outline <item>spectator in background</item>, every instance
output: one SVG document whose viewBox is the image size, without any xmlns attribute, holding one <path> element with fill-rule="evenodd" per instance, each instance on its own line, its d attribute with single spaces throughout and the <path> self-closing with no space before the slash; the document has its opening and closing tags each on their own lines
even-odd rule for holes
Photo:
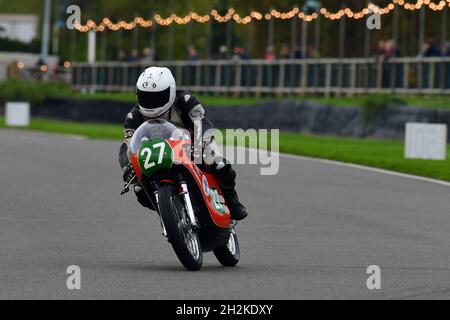
<svg viewBox="0 0 450 320">
<path fill-rule="evenodd" d="M 18 61 L 14 60 L 15 61 L 12 61 L 8 69 L 8 76 L 13 78 L 18 77 L 19 73 Z"/>
<path fill-rule="evenodd" d="M 250 58 L 245 49 L 241 47 L 237 46 L 235 46 L 233 52 L 234 50 L 234 54 L 232 58 L 236 60 L 246 60 L 250 59 Z"/>
<path fill-rule="evenodd" d="M 189 45 L 188 48 L 188 60 L 191 61 L 196 61 L 200 60 L 200 58 L 197 51 L 193 45 Z"/>
<path fill-rule="evenodd" d="M 154 61 L 155 61 L 155 55 L 153 49 L 149 47 L 145 47 L 143 50 L 142 57 L 141 61 L 145 63 L 150 63 Z"/>
<path fill-rule="evenodd" d="M 139 53 L 137 49 L 133 49 L 131 52 L 131 54 L 129 58 L 128 57 L 128 62 L 136 62 L 140 60 L 140 58 Z"/>
<path fill-rule="evenodd" d="M 294 54 L 293 58 L 296 59 L 302 59 L 304 56 L 299 46 L 296 46 L 294 49 L 294 53 L 292 54 Z"/>
<path fill-rule="evenodd" d="M 387 60 L 390 58 L 395 57 L 396 55 L 396 48 L 395 43 L 393 40 L 389 40 L 385 42 L 384 55 L 384 59 Z"/>
<path fill-rule="evenodd" d="M 41 57 L 37 60 L 36 64 L 36 68 L 37 70 L 35 78 L 38 80 L 42 80 L 44 77 L 44 76 L 48 71 L 48 67 L 46 61 Z"/>
<path fill-rule="evenodd" d="M 245 60 L 249 60 L 250 59 L 250 55 L 247 51 L 246 49 L 242 48 L 241 49 L 241 55 L 240 53 L 241 59 Z"/>
<path fill-rule="evenodd" d="M 398 57 L 400 56 L 400 52 L 398 46 L 394 40 L 392 39 L 386 41 L 382 40 L 378 41 L 377 49 L 375 57 L 377 58 L 377 61 L 384 62 L 391 58 Z"/>
<path fill-rule="evenodd" d="M 422 48 L 421 48 L 422 50 L 420 54 L 420 56 L 426 56 L 426 52 L 428 51 L 429 47 L 429 43 L 427 42 L 423 42 L 422 44 Z"/>
<path fill-rule="evenodd" d="M 431 38 L 428 40 L 429 41 L 425 43 L 424 42 L 422 55 L 425 57 L 430 57 L 441 56 L 441 52 L 438 46 L 433 38 Z"/>
<path fill-rule="evenodd" d="M 227 54 L 228 50 L 227 46 L 223 45 L 222 44 L 219 48 L 219 52 L 218 59 L 223 60 L 227 59 Z"/>
<path fill-rule="evenodd" d="M 401 53 L 399 44 L 393 40 L 394 48 L 394 57 L 401 57 Z"/>
<path fill-rule="evenodd" d="M 48 71 L 49 69 L 48 75 L 49 79 L 53 81 L 60 81 L 63 79 L 60 79 L 59 74 L 60 76 L 59 71 L 63 69 L 64 69 L 64 62 L 61 57 L 57 57 L 57 61 L 55 65 L 51 66 L 50 65 Z"/>
<path fill-rule="evenodd" d="M 307 57 L 310 58 L 318 58 L 320 57 L 319 54 L 316 49 L 314 45 L 310 45 L 308 46 Z"/>
<path fill-rule="evenodd" d="M 447 41 L 444 45 L 443 47 L 442 54 L 444 56 L 449 57 L 450 55 L 450 42 Z"/>
<path fill-rule="evenodd" d="M 37 69 L 41 68 L 41 67 L 46 65 L 46 63 L 42 57 L 41 57 L 37 60 L 36 64 L 36 68 L 39 68 Z"/>
<path fill-rule="evenodd" d="M 385 56 L 386 52 L 385 47 L 385 42 L 384 40 L 380 40 L 379 42 L 378 40 L 377 48 L 375 56 L 377 61 L 382 62 L 384 62 L 386 57 Z"/>
<path fill-rule="evenodd" d="M 289 48 L 288 45 L 284 44 L 281 46 L 280 53 L 280 58 L 283 59 L 290 59 L 291 57 L 291 53 Z"/>
<path fill-rule="evenodd" d="M 120 62 L 126 62 L 126 54 L 124 50 L 120 50 L 118 51 L 117 60 Z"/>
<path fill-rule="evenodd" d="M 235 60 L 240 60 L 241 58 L 240 54 L 241 52 L 241 48 L 237 46 L 236 45 L 233 49 L 233 54 L 232 59 Z"/>
<path fill-rule="evenodd" d="M 274 47 L 272 46 L 268 46 L 266 49 L 265 55 L 264 56 L 264 60 L 268 61 L 272 61 L 276 59 L 276 56 L 274 52 Z"/>
</svg>

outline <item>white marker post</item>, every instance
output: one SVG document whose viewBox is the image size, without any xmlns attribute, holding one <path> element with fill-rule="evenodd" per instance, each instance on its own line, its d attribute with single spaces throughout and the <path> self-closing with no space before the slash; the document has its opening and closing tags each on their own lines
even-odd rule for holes
<svg viewBox="0 0 450 320">
<path fill-rule="evenodd" d="M 415 159 L 436 160 L 445 160 L 447 151 L 447 125 L 445 124 L 408 123 L 406 124 L 405 147 L 405 158 Z"/>
<path fill-rule="evenodd" d="M 7 102 L 6 105 L 5 115 L 6 117 L 6 125 L 9 126 L 24 127 L 29 126 L 30 122 L 30 104 L 27 102 Z"/>
</svg>

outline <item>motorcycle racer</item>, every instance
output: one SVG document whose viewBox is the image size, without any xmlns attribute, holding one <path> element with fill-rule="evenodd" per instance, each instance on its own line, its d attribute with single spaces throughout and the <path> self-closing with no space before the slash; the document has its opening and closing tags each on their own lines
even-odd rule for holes
<svg viewBox="0 0 450 320">
<path fill-rule="evenodd" d="M 141 74 L 136 85 L 137 104 L 130 110 L 125 119 L 124 126 L 124 141 L 120 148 L 119 155 L 119 160 L 123 173 L 123 179 L 128 184 L 135 174 L 129 159 L 130 154 L 129 150 L 131 139 L 136 129 L 144 122 L 151 119 L 164 119 L 189 130 L 192 136 L 198 131 L 202 132 L 201 143 L 204 149 L 213 148 L 214 137 L 207 133 L 213 129 L 212 123 L 205 115 L 204 107 L 191 93 L 185 90 L 177 90 L 175 80 L 170 70 L 164 67 L 149 67 Z M 235 188 L 236 173 L 229 162 L 224 159 L 219 164 L 215 163 L 208 165 L 199 165 L 204 169 L 215 176 L 220 185 L 226 202 L 230 210 L 231 215 L 234 220 L 243 220 L 248 214 L 246 208 L 240 203 Z M 140 204 L 151 209 L 149 201 L 141 188 L 136 185 L 134 190 Z"/>
</svg>

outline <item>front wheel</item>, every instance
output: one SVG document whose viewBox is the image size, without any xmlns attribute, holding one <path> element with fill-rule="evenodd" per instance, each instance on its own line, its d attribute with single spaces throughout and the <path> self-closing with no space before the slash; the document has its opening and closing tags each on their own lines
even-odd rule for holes
<svg viewBox="0 0 450 320">
<path fill-rule="evenodd" d="M 187 213 L 183 201 L 174 185 L 170 184 L 160 186 L 158 194 L 160 214 L 167 232 L 168 238 L 178 258 L 185 268 L 192 271 L 196 271 L 201 268 L 203 260 L 203 255 L 202 250 L 197 232 L 188 224 Z"/>
<path fill-rule="evenodd" d="M 230 237 L 226 245 L 221 247 L 216 248 L 213 252 L 216 257 L 220 263 L 224 266 L 231 267 L 235 266 L 239 262 L 240 256 L 240 252 L 238 239 L 234 228 L 232 228 L 230 233 Z"/>
</svg>

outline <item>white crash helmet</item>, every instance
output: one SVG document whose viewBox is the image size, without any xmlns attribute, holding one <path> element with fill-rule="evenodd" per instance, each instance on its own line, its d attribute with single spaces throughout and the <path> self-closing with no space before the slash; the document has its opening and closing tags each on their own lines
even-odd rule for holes
<svg viewBox="0 0 450 320">
<path fill-rule="evenodd" d="M 143 116 L 149 118 L 155 118 L 159 117 L 169 110 L 175 101 L 176 93 L 176 85 L 175 80 L 170 70 L 165 67 L 148 67 L 140 76 L 136 85 L 136 94 L 137 96 L 139 109 Z"/>
</svg>

